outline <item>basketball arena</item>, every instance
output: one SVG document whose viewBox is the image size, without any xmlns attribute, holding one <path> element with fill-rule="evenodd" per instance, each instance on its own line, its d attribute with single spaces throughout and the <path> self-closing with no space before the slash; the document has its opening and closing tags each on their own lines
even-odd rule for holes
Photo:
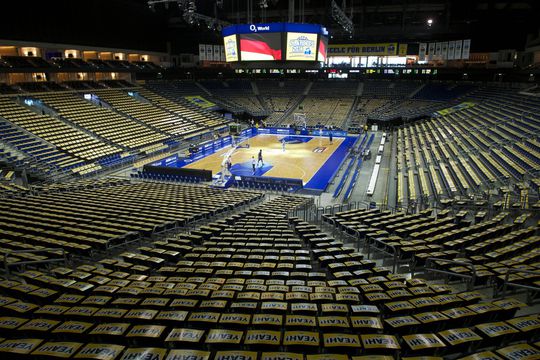
<svg viewBox="0 0 540 360">
<path fill-rule="evenodd" d="M 178 360 L 529 360 L 540 359 L 540 30 L 538 0 L 474 0 L 466 2 L 438 0 L 123 0 L 63 1 L 4 3 L 0 32 L 0 353 L 6 359 Z"/>
</svg>

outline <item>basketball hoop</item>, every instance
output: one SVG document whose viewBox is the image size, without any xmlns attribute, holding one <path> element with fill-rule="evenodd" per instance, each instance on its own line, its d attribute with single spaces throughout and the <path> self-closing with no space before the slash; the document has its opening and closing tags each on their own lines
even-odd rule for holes
<svg viewBox="0 0 540 360">
<path fill-rule="evenodd" d="M 305 128 L 307 127 L 306 120 L 306 114 L 304 113 L 293 113 L 293 120 L 294 124 L 299 125 L 300 125 Z"/>
</svg>

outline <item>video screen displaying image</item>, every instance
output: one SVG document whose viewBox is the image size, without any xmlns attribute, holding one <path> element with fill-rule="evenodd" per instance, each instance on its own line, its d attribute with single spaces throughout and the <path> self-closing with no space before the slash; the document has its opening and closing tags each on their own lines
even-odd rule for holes
<svg viewBox="0 0 540 360">
<path fill-rule="evenodd" d="M 316 51 L 317 41 L 317 34 L 311 33 L 304 33 L 288 32 L 287 37 L 286 59 L 289 61 L 315 61 L 317 55 Z"/>
<path fill-rule="evenodd" d="M 326 62 L 327 56 L 328 37 L 322 36 L 320 36 L 319 43 L 319 47 L 318 52 L 317 61 L 322 62 Z"/>
<path fill-rule="evenodd" d="M 239 60 L 238 56 L 237 41 L 236 35 L 232 35 L 224 37 L 224 47 L 226 62 L 234 62 Z"/>
<path fill-rule="evenodd" d="M 241 61 L 271 61 L 282 60 L 281 39 L 281 33 L 262 33 L 258 34 L 240 34 L 240 47 Z"/>
</svg>

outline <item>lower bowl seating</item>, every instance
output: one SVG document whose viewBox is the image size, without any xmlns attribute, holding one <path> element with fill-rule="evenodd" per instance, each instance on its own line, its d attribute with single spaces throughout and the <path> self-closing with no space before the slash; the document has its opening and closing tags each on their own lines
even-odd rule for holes
<svg viewBox="0 0 540 360">
<path fill-rule="evenodd" d="M 21 198 L 7 199 L 1 223 L 0 230 L 7 240 L 5 249 L 18 249 L 22 244 L 55 246 L 68 252 L 66 263 L 24 268 L 21 258 L 9 266 L 12 276 L 0 279 L 0 353 L 8 358 L 138 359 L 224 360 L 241 359 L 339 359 L 456 358 L 484 352 L 496 355 L 492 358 L 515 359 L 518 354 L 526 354 L 533 360 L 539 351 L 540 320 L 537 314 L 515 317 L 515 313 L 527 305 L 512 299 L 491 300 L 476 291 L 467 291 L 393 273 L 336 237 L 329 236 L 319 226 L 288 215 L 289 211 L 306 205 L 311 199 L 297 196 L 281 196 L 265 199 L 258 193 L 185 186 L 176 184 L 110 182 L 93 188 L 75 187 L 62 192 L 43 192 Z M 357 228 L 369 221 L 372 227 L 404 229 L 411 235 L 451 223 L 453 216 L 432 219 L 427 212 L 414 217 L 361 210 L 334 215 L 336 223 Z M 85 244 L 89 250 L 83 254 L 76 250 L 75 244 Z M 31 213 L 37 207 L 46 211 Z"/>
</svg>

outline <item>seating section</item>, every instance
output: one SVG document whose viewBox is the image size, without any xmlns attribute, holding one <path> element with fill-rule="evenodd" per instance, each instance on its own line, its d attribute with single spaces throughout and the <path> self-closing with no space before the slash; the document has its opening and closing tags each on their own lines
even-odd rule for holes
<svg viewBox="0 0 540 360">
<path fill-rule="evenodd" d="M 62 168 L 77 164 L 84 160 L 91 161 L 101 157 L 115 154 L 121 152 L 121 148 L 103 143 L 84 132 L 73 127 L 52 116 L 38 114 L 9 98 L 0 98 L 0 116 L 28 133 L 23 132 L 8 123 L 4 123 L 4 131 L 2 135 L 2 139 L 12 144 L 24 152 L 41 160 L 50 162 Z M 28 132 L 46 141 L 47 143 L 34 139 Z"/>
<path fill-rule="evenodd" d="M 457 84 L 437 83 L 435 82 L 426 84 L 419 92 L 414 95 L 414 99 L 429 100 L 444 101 L 448 101 L 465 95 L 469 92 L 475 89 L 475 86 L 466 84 Z"/>
<path fill-rule="evenodd" d="M 26 57 L 20 56 L 2 56 L 0 61 L 7 65 L 8 67 L 15 68 L 49 68 L 53 66 L 41 57 L 30 56 Z"/>
<path fill-rule="evenodd" d="M 206 180 L 201 177 L 195 176 L 191 176 L 173 175 L 157 173 L 149 170 L 142 171 L 138 170 L 138 171 L 134 173 L 130 173 L 130 178 L 135 179 L 144 179 L 157 181 L 164 182 L 162 181 L 169 182 L 178 182 L 193 183 L 197 184 L 206 181 Z"/>
<path fill-rule="evenodd" d="M 368 98 L 391 99 L 405 99 L 423 84 L 413 81 L 392 81 L 370 80 L 363 81 L 363 90 L 362 95 Z"/>
<path fill-rule="evenodd" d="M 540 323 L 538 315 L 514 316 L 526 305 L 514 299 L 486 301 L 476 291 L 459 291 L 449 285 L 430 284 L 424 280 L 391 273 L 324 232 L 317 226 L 287 214 L 312 202 L 306 197 L 281 196 L 235 213 L 227 212 L 261 199 L 260 194 L 160 184 L 130 184 L 116 181 L 97 184 L 90 192 L 89 183 L 60 192 L 50 192 L 9 201 L 15 215 L 2 221 L 3 251 L 53 245 L 42 242 L 45 234 L 55 234 L 56 247 L 65 246 L 71 253 L 84 251 L 74 246 L 86 244 L 92 249 L 107 247 L 109 240 L 130 234 L 151 234 L 178 222 L 183 223 L 224 213 L 190 232 L 171 232 L 147 242 L 92 261 L 82 258 L 72 266 L 53 266 L 49 272 L 44 269 L 17 269 L 17 263 L 59 258 L 60 253 L 45 249 L 40 253 L 7 253 L 17 277 L 0 281 L 0 331 L 2 335 L 0 350 L 7 356 L 98 358 L 114 359 L 167 358 L 228 359 L 239 356 L 250 360 L 283 358 L 306 359 L 354 359 L 358 356 L 393 358 L 433 355 L 454 358 L 483 351 L 499 354 L 501 358 L 513 359 L 516 353 L 524 352 L 536 358 L 540 351 L 536 345 Z M 379 223 L 393 216 L 396 220 L 405 215 L 371 210 L 355 210 L 336 214 L 340 226 L 362 226 L 369 218 Z M 28 213 L 37 204 L 51 210 L 38 215 Z M 79 215 L 81 227 L 76 228 L 68 222 Z M 424 212 L 416 218 L 437 223 Z M 68 232 L 72 241 L 61 243 L 59 238 Z M 37 228 L 24 226 L 31 221 Z"/>
<path fill-rule="evenodd" d="M 142 183 L 133 184 L 112 180 L 89 188 L 76 184 L 67 192 L 53 192 L 49 189 L 36 195 L 22 198 L 3 199 L 4 209 L 2 221 L 1 232 L 4 239 L 11 239 L 44 248 L 60 248 L 72 255 L 89 256 L 98 251 L 103 251 L 123 243 L 164 230 L 186 225 L 205 216 L 216 214 L 260 198 L 259 194 L 232 191 L 226 192 L 209 188 L 183 186 L 168 184 Z"/>
<path fill-rule="evenodd" d="M 172 135 L 188 134 L 197 130 L 197 126 L 183 118 L 169 111 L 157 107 L 141 96 L 131 96 L 126 92 L 114 90 L 100 91 L 96 93 L 99 98 L 114 107 L 115 110 L 128 116 L 137 119 L 144 120 L 145 124 L 149 125 L 157 130 L 165 132 Z"/>
<path fill-rule="evenodd" d="M 0 67 L 21 68 L 28 68 L 43 69 L 50 68 L 54 66 L 63 70 L 71 70 L 73 69 L 87 71 L 98 70 L 123 71 L 130 71 L 149 70 L 151 71 L 162 70 L 161 67 L 151 62 L 147 62 L 139 61 L 131 62 L 123 60 L 107 60 L 93 59 L 85 60 L 78 58 L 54 58 L 49 61 L 37 56 L 0 56 Z"/>
<path fill-rule="evenodd" d="M 245 80 L 230 80 L 226 81 L 212 80 L 208 80 L 204 81 L 200 81 L 203 87 L 207 89 L 217 99 L 233 111 L 239 112 L 245 111 L 255 116 L 268 114 L 259 100 L 253 92 L 252 86 L 250 82 Z"/>
<path fill-rule="evenodd" d="M 186 101 L 185 99 L 178 99 L 177 102 L 162 96 L 158 93 L 144 89 L 140 89 L 139 92 L 142 96 L 152 102 L 156 106 L 169 111 L 183 118 L 196 125 L 198 130 L 221 127 L 225 124 L 225 120 L 215 112 L 207 111 Z"/>
<path fill-rule="evenodd" d="M 446 272 L 453 280 L 464 277 L 469 278 L 472 286 L 492 284 L 496 293 L 500 293 L 504 286 L 506 273 L 512 271 L 510 281 L 521 285 L 538 286 L 539 277 L 540 259 L 538 228 L 536 223 L 529 221 L 529 213 L 513 217 L 507 212 L 501 212 L 489 219 L 485 211 L 472 212 L 463 210 L 453 214 L 447 210 L 438 213 L 435 218 L 430 209 L 415 214 L 393 213 L 386 211 L 358 209 L 338 213 L 334 216 L 325 216 L 325 220 L 343 232 L 356 234 L 364 241 L 366 245 L 395 257 L 399 262 L 409 262 L 413 272 L 421 271 L 425 267 Z M 536 271 L 536 273 L 519 272 L 521 270 Z"/>
<path fill-rule="evenodd" d="M 399 120 L 404 121 L 409 121 L 424 117 L 428 117 L 436 111 L 452 106 L 448 103 L 420 100 L 388 99 L 372 98 L 362 97 L 357 103 L 349 127 L 357 128 L 368 120 L 385 121 Z"/>
<path fill-rule="evenodd" d="M 526 96 L 514 94 L 508 97 L 492 96 L 498 92 L 488 88 L 484 91 L 477 91 L 473 98 L 476 102 L 473 107 L 460 110 L 425 121 L 414 123 L 394 131 L 397 141 L 397 168 L 398 174 L 397 203 L 417 202 L 422 194 L 428 198 L 447 197 L 451 198 L 461 195 L 470 195 L 505 184 L 519 184 L 524 181 L 535 192 L 539 189 L 534 185 L 540 169 L 540 154 L 536 145 L 536 137 L 540 124 L 540 119 L 535 115 L 540 107 L 538 100 L 528 100 Z"/>
<path fill-rule="evenodd" d="M 0 197 L 18 196 L 30 193 L 30 188 L 20 185 L 20 181 L 16 181 L 21 177 L 14 168 L 7 166 L 6 167 L 2 166 L 0 169 Z M 3 162 L 1 156 L 0 158 L 0 164 L 4 163 Z"/>
<path fill-rule="evenodd" d="M 0 83 L 0 94 L 14 94 L 18 92 L 17 89 L 16 89 L 11 86 L 4 83 Z"/>
<path fill-rule="evenodd" d="M 122 115 L 116 111 L 105 107 L 101 107 L 96 104 L 86 100 L 78 94 L 70 93 L 46 93 L 38 96 L 44 103 L 56 110 L 58 114 L 72 123 L 89 131 L 110 143 L 128 149 L 134 149 L 154 143 L 166 140 L 167 136 L 152 129 L 139 122 Z"/>
<path fill-rule="evenodd" d="M 294 124 L 294 113 L 304 113 L 306 118 L 306 124 L 310 127 L 323 126 L 337 128 L 343 128 L 355 100 L 356 89 L 358 84 L 354 82 L 328 81 L 318 81 L 313 83 L 308 94 L 292 113 L 285 119 L 285 123 Z M 296 125 L 304 125 L 297 122 Z"/>
<path fill-rule="evenodd" d="M 187 81 L 179 80 L 169 81 L 162 80 L 158 81 L 148 81 L 144 84 L 146 88 L 172 100 L 178 100 L 186 96 L 199 95 L 204 97 L 209 96 L 193 81 Z"/>
<path fill-rule="evenodd" d="M 307 81 L 297 80 L 279 81 L 267 80 L 265 81 L 257 81 L 256 85 L 258 89 L 265 107 L 270 113 L 269 117 L 265 120 L 267 124 L 278 125 L 285 114 L 289 110 L 301 100 L 302 95 L 305 90 L 308 83 Z"/>
<path fill-rule="evenodd" d="M 7 142 L 12 149 L 20 151 L 33 162 L 50 168 L 41 171 L 50 175 L 52 171 L 68 172 L 72 174 L 87 175 L 122 162 L 126 162 L 138 154 L 144 155 L 173 146 L 183 137 L 201 135 L 224 127 L 227 122 L 220 115 L 197 106 L 184 99 L 168 98 L 148 89 L 136 86 L 124 80 L 107 80 L 99 82 L 89 81 L 70 81 L 59 84 L 52 82 L 26 83 L 17 84 L 16 88 L 5 85 L 2 89 L 7 93 L 20 91 L 33 94 L 17 97 L 0 97 L 0 117 L 4 120 L 0 125 L 3 129 L 2 139 Z M 23 104 L 28 99 L 32 100 L 36 106 Z"/>
</svg>

